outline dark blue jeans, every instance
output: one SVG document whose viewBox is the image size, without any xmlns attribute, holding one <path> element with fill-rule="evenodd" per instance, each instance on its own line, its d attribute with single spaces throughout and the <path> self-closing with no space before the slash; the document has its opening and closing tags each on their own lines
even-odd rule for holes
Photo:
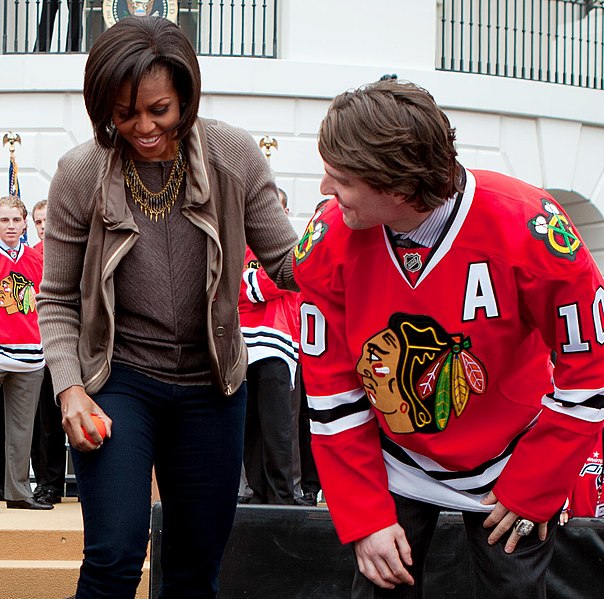
<svg viewBox="0 0 604 599">
<path fill-rule="evenodd" d="M 165 384 L 119 365 L 113 365 L 111 377 L 94 399 L 113 421 L 112 435 L 99 450 L 85 453 L 72 449 L 72 453 L 84 519 L 84 559 L 78 584 L 77 599 L 133 599 L 140 580 L 149 537 L 151 472 L 154 463 L 163 509 L 162 556 L 163 583 L 160 595 L 161 599 L 213 598 L 217 595 L 220 563 L 233 521 L 236 505 L 241 465 L 246 396 L 245 383 L 233 396 L 225 397 L 213 386 L 182 386 Z"/>
</svg>

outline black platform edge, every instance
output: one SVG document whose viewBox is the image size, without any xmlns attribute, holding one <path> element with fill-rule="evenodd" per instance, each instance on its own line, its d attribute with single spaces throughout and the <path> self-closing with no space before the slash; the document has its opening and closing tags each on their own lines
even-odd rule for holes
<svg viewBox="0 0 604 599">
<path fill-rule="evenodd" d="M 351 548 L 340 544 L 327 509 L 286 506 L 238 505 L 233 530 L 225 552 L 220 579 L 219 599 L 349 599 L 353 572 L 353 554 Z M 604 519 L 577 519 L 558 529 L 556 549 L 548 574 L 548 599 L 602 599 L 604 595 Z M 473 587 L 472 568 L 460 513 L 443 511 L 431 547 L 425 575 L 425 599 L 440 599 L 444 596 L 459 599 L 479 599 Z M 161 502 L 156 502 L 151 511 L 151 548 L 150 599 L 158 599 L 161 582 L 160 550 L 161 532 Z"/>
</svg>

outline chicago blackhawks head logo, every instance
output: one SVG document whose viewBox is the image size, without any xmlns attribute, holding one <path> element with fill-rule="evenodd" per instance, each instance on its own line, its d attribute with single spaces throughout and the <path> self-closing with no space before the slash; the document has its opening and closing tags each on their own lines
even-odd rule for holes
<svg viewBox="0 0 604 599">
<path fill-rule="evenodd" d="M 395 433 L 428 432 L 437 432 L 446 428 L 453 407 L 456 416 L 460 417 L 467 404 L 471 392 L 482 395 L 486 389 L 486 373 L 483 365 L 469 350 L 471 346 L 469 339 L 460 334 L 450 335 L 430 317 L 396 313 L 390 317 L 389 326 L 366 341 L 356 367 L 372 405 L 383 414 L 388 427 Z"/>
<path fill-rule="evenodd" d="M 25 278 L 22 274 L 14 272 L 9 272 L 11 273 L 0 281 L 0 307 L 4 308 L 9 315 L 18 312 L 25 314 L 35 311 L 36 304 L 34 286 L 32 282 Z"/>
<path fill-rule="evenodd" d="M 565 258 L 573 262 L 581 246 L 581 242 L 573 230 L 572 225 L 568 219 L 554 203 L 546 199 L 542 199 L 543 213 L 535 216 L 528 223 L 529 230 L 535 239 L 543 240 L 549 252 L 555 256 Z"/>
</svg>

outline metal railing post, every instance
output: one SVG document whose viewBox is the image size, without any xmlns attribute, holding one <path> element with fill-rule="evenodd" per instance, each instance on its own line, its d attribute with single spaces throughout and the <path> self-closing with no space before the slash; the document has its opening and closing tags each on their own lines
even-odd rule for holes
<svg viewBox="0 0 604 599">
<path fill-rule="evenodd" d="M 548 2 L 531 0 L 468 0 L 443 0 L 438 6 L 442 12 L 438 16 L 440 51 L 436 64 L 438 69 L 510 77 L 599 89 L 604 89 L 604 0 L 596 0 L 586 5 L 584 0 L 552 0 Z"/>
</svg>

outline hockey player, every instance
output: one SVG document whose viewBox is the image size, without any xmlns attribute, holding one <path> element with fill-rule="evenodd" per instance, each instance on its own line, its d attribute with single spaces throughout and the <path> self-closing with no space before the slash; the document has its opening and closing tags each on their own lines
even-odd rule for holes
<svg viewBox="0 0 604 599">
<path fill-rule="evenodd" d="M 244 444 L 244 465 L 248 483 L 253 492 L 250 502 L 258 504 L 294 504 L 294 490 L 292 438 L 293 418 L 292 392 L 298 359 L 299 302 L 297 293 L 277 288 L 248 246 L 246 252 L 238 306 L 242 332 L 248 351 L 247 385 L 248 391 Z"/>
<path fill-rule="evenodd" d="M 42 257 L 40 253 L 22 243 L 20 238 L 26 226 L 27 209 L 17 196 L 0 197 L 0 384 L 4 397 L 6 463 L 5 467 L 4 494 L 8 508 L 43 510 L 53 509 L 53 504 L 34 498 L 29 481 L 29 462 L 34 424 L 40 389 L 43 379 L 45 362 L 41 344 L 36 305 L 36 297 L 42 276 Z"/>
<path fill-rule="evenodd" d="M 302 291 L 301 326 L 302 361 L 312 414 L 313 447 L 325 495 L 341 542 L 354 542 L 357 570 L 351 595 L 355 598 L 421 598 L 423 564 L 441 509 L 461 510 L 472 552 L 479 596 L 504 599 L 545 597 L 545 572 L 551 557 L 558 514 L 585 459 L 599 436 L 604 418 L 604 280 L 568 215 L 547 192 L 501 174 L 466 169 L 457 162 L 454 130 L 429 93 L 413 84 L 384 80 L 336 97 L 320 127 L 319 148 L 326 168 L 320 192 L 334 198 L 315 213 L 296 251 L 296 277 Z M 549 361 L 553 349 L 559 357 L 554 369 Z"/>
</svg>

